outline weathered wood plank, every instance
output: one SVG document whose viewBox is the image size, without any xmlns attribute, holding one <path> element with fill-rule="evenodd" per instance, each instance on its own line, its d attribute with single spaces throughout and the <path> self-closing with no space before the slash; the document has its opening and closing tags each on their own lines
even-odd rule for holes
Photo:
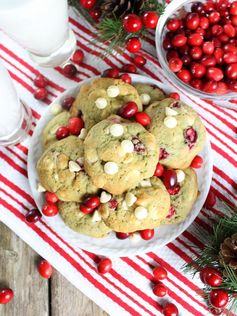
<svg viewBox="0 0 237 316">
<path fill-rule="evenodd" d="M 37 270 L 36 266 L 39 256 L 26 244 L 9 229 L 5 225 L 0 222 L 0 288 L 5 287 L 9 287 L 13 289 L 15 295 L 13 301 L 5 305 L 0 305 L 0 316 L 49 316 L 48 291 L 48 281 L 41 278 Z"/>
<path fill-rule="evenodd" d="M 51 279 L 51 308 L 52 316 L 69 316 L 67 315 L 74 316 L 107 316 L 108 314 L 104 312 L 93 302 L 83 294 L 70 283 L 59 273 L 55 271 L 54 275 Z"/>
</svg>

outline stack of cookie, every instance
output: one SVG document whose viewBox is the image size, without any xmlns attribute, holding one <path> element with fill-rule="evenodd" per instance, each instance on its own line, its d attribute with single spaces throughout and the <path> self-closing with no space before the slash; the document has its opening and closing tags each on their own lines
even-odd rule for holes
<svg viewBox="0 0 237 316">
<path fill-rule="evenodd" d="M 106 78 L 98 78 L 82 86 L 78 95 L 68 111 L 61 111 L 62 107 L 52 107 L 56 114 L 44 129 L 42 137 L 44 152 L 37 164 L 38 173 L 40 184 L 46 191 L 55 193 L 59 200 L 57 204 L 60 214 L 66 224 L 72 229 L 82 234 L 97 238 L 105 236 L 112 231 L 116 232 L 118 238 L 124 238 L 137 231 L 151 230 L 163 224 L 178 223 L 184 220 L 190 212 L 198 194 L 197 175 L 190 166 L 194 158 L 203 148 L 205 141 L 205 128 L 197 114 L 192 108 L 178 100 L 166 97 L 158 87 L 142 84 L 130 85 L 118 79 Z"/>
</svg>

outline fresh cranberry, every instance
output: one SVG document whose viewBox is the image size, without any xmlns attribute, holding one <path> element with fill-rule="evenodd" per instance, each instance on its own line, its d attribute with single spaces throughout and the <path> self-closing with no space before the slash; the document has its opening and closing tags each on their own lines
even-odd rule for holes
<svg viewBox="0 0 237 316">
<path fill-rule="evenodd" d="M 224 51 L 227 52 L 231 52 L 237 54 L 237 47 L 235 45 L 231 44 L 227 43 L 229 44 L 225 44 L 223 47 Z"/>
<path fill-rule="evenodd" d="M 139 55 L 135 55 L 133 59 L 134 63 L 138 66 L 143 66 L 145 65 L 147 61 L 143 56 Z"/>
<path fill-rule="evenodd" d="M 138 107 L 136 103 L 132 101 L 129 102 L 123 105 L 119 111 L 119 115 L 123 117 L 124 118 L 130 118 L 134 116 L 138 111 Z"/>
<path fill-rule="evenodd" d="M 163 148 L 160 148 L 159 159 L 160 160 L 166 159 L 169 155 L 167 151 Z"/>
<path fill-rule="evenodd" d="M 225 34 L 223 33 L 219 35 L 218 38 L 219 38 L 221 42 L 226 43 L 229 41 L 229 37 Z"/>
<path fill-rule="evenodd" d="M 127 14 L 123 19 L 123 26 L 126 31 L 130 33 L 134 33 L 138 31 L 142 28 L 142 21 L 140 17 L 135 14 Z"/>
<path fill-rule="evenodd" d="M 154 279 L 157 281 L 162 281 L 166 279 L 168 275 L 167 270 L 161 266 L 156 266 L 153 270 Z"/>
<path fill-rule="evenodd" d="M 229 37 L 235 37 L 236 33 L 236 31 L 234 27 L 230 24 L 227 24 L 223 26 L 223 27 L 225 34 Z"/>
<path fill-rule="evenodd" d="M 112 261 L 108 258 L 104 258 L 100 260 L 98 264 L 98 271 L 100 274 L 104 274 L 109 272 L 112 268 Z"/>
<path fill-rule="evenodd" d="M 232 25 L 237 26 L 237 16 L 231 16 L 231 21 Z"/>
<path fill-rule="evenodd" d="M 75 135 L 76 135 L 76 136 L 80 134 L 81 130 L 84 126 L 84 122 L 81 117 L 73 117 L 69 119 L 68 123 L 68 127 L 70 134 Z"/>
<path fill-rule="evenodd" d="M 149 115 L 147 113 L 143 112 L 138 112 L 135 114 L 135 118 L 136 122 L 137 122 L 142 125 L 145 126 L 149 125 L 151 121 L 151 119 Z"/>
<path fill-rule="evenodd" d="M 179 312 L 178 313 L 178 308 L 172 303 L 166 303 L 165 307 L 164 305 L 163 308 L 163 315 L 166 316 L 178 316 Z"/>
<path fill-rule="evenodd" d="M 208 41 L 206 42 L 204 42 L 202 47 L 203 51 L 203 53 L 207 54 L 208 55 L 212 55 L 215 49 L 215 47 L 213 43 L 214 42 Z"/>
<path fill-rule="evenodd" d="M 208 285 L 212 287 L 217 287 L 221 285 L 222 283 L 222 278 L 221 274 L 217 269 L 210 267 L 204 267 L 200 272 L 200 278 L 203 283 Z"/>
<path fill-rule="evenodd" d="M 119 76 L 119 69 L 117 68 L 110 68 L 106 69 L 102 74 L 102 77 L 114 78 L 118 78 Z"/>
<path fill-rule="evenodd" d="M 78 49 L 74 52 L 74 53 L 72 57 L 72 61 L 76 64 L 78 64 L 78 65 L 82 63 L 84 58 L 84 54 L 82 50 Z"/>
<path fill-rule="evenodd" d="M 144 229 L 146 230 L 141 230 L 140 233 L 141 238 L 145 240 L 149 240 L 153 238 L 154 234 L 154 229 Z"/>
<path fill-rule="evenodd" d="M 56 132 L 56 137 L 59 141 L 60 140 L 69 136 L 70 131 L 69 131 L 68 127 L 62 126 L 63 127 L 59 127 Z"/>
<path fill-rule="evenodd" d="M 116 232 L 116 237 L 119 239 L 123 240 L 128 238 L 131 234 L 131 233 Z"/>
<path fill-rule="evenodd" d="M 198 156 L 195 156 L 191 163 L 191 167 L 194 168 L 199 169 L 197 168 L 201 168 L 203 164 L 203 160 L 202 157 L 197 155 Z"/>
<path fill-rule="evenodd" d="M 176 213 L 176 211 L 175 207 L 171 205 L 168 213 L 166 217 L 168 219 L 172 218 Z"/>
<path fill-rule="evenodd" d="M 197 133 L 194 128 L 190 127 L 191 128 L 187 128 L 184 132 L 184 135 L 185 143 L 187 143 L 189 147 L 191 147 L 196 143 L 197 137 Z"/>
<path fill-rule="evenodd" d="M 164 169 L 163 165 L 162 165 L 159 163 L 157 163 L 156 168 L 154 174 L 154 176 L 159 177 L 161 177 L 164 171 Z"/>
<path fill-rule="evenodd" d="M 49 262 L 44 259 L 42 259 L 38 265 L 38 271 L 40 275 L 44 278 L 49 279 L 52 275 L 53 271 L 53 267 L 52 266 Z"/>
<path fill-rule="evenodd" d="M 170 50 L 169 52 L 168 50 L 166 57 L 168 61 L 173 58 L 179 58 L 179 56 L 178 52 L 174 50 Z"/>
<path fill-rule="evenodd" d="M 101 8 L 96 8 L 90 11 L 89 12 L 90 15 L 93 20 L 97 23 L 98 23 L 100 18 L 102 14 L 101 10 L 99 9 Z"/>
<path fill-rule="evenodd" d="M 14 293 L 12 289 L 8 288 L 1 288 L 0 291 L 0 304 L 7 304 L 13 299 L 14 295 Z"/>
<path fill-rule="evenodd" d="M 189 65 L 191 61 L 191 57 L 188 55 L 183 55 L 181 58 L 182 61 L 184 66 L 188 66 Z"/>
<path fill-rule="evenodd" d="M 181 59 L 177 58 L 173 58 L 169 60 L 169 67 L 172 72 L 178 72 L 182 69 L 183 63 Z"/>
<path fill-rule="evenodd" d="M 87 208 L 91 208 L 93 209 L 97 208 L 100 204 L 100 198 L 97 196 L 93 196 L 89 198 L 84 202 L 84 204 Z"/>
<path fill-rule="evenodd" d="M 145 147 L 143 143 L 142 143 L 138 137 L 133 137 L 132 140 L 132 142 L 134 146 L 134 151 L 140 154 L 144 153 L 145 151 Z"/>
<path fill-rule="evenodd" d="M 197 33 L 195 33 L 191 34 L 188 38 L 188 44 L 192 46 L 198 46 L 202 45 L 203 41 L 203 36 L 201 36 L 201 35 Z"/>
<path fill-rule="evenodd" d="M 204 84 L 203 89 L 203 91 L 208 93 L 212 93 L 216 92 L 216 90 L 218 86 L 216 81 L 208 81 L 208 82 Z"/>
<path fill-rule="evenodd" d="M 174 92 L 175 93 L 170 93 L 169 97 L 175 99 L 176 100 L 180 100 L 180 95 L 178 93 Z"/>
<path fill-rule="evenodd" d="M 158 22 L 159 17 L 155 11 L 149 11 L 145 12 L 142 16 L 142 21 L 145 27 L 148 28 L 152 29 L 156 28 L 156 26 Z"/>
<path fill-rule="evenodd" d="M 231 15 L 232 15 L 236 16 L 237 14 L 237 1 L 235 1 L 231 4 L 230 9 L 230 11 L 229 11 Z"/>
<path fill-rule="evenodd" d="M 229 89 L 233 91 L 237 92 L 237 81 L 229 81 L 228 84 Z"/>
<path fill-rule="evenodd" d="M 85 214 L 89 214 L 95 211 L 94 210 L 93 208 L 90 208 L 86 206 L 83 204 L 81 204 L 80 207 L 80 211 Z"/>
<path fill-rule="evenodd" d="M 210 208 L 211 208 L 215 205 L 216 201 L 216 197 L 213 191 L 210 190 L 206 199 L 205 203 L 205 207 Z"/>
<path fill-rule="evenodd" d="M 203 12 L 203 4 L 200 2 L 197 2 L 193 3 L 191 7 L 191 11 L 194 12 L 199 13 L 199 14 Z"/>
<path fill-rule="evenodd" d="M 115 199 L 111 199 L 108 203 L 110 208 L 115 209 L 116 209 L 118 205 L 118 201 Z"/>
<path fill-rule="evenodd" d="M 196 78 L 201 78 L 205 75 L 206 71 L 206 69 L 204 65 L 199 63 L 192 63 L 190 69 L 192 76 Z"/>
<path fill-rule="evenodd" d="M 72 64 L 68 64 L 63 67 L 63 72 L 66 77 L 70 78 L 74 78 L 76 76 L 77 72 L 78 72 L 76 67 L 74 67 L 76 66 Z"/>
<path fill-rule="evenodd" d="M 179 47 L 184 46 L 187 42 L 187 37 L 181 34 L 178 34 L 174 36 L 172 40 L 172 45 L 175 47 Z"/>
<path fill-rule="evenodd" d="M 201 79 L 193 78 L 192 80 L 191 78 L 190 85 L 194 88 L 200 90 L 202 89 L 202 81 Z"/>
<path fill-rule="evenodd" d="M 215 59 L 217 64 L 221 64 L 223 60 L 223 57 L 224 53 L 223 49 L 219 48 L 216 48 L 214 52 L 214 57 Z"/>
<path fill-rule="evenodd" d="M 42 101 L 46 99 L 48 94 L 48 91 L 44 88 L 39 88 L 35 90 L 34 93 L 34 98 L 38 100 L 42 100 Z"/>
<path fill-rule="evenodd" d="M 216 94 L 223 95 L 227 93 L 228 91 L 228 86 L 225 82 L 221 82 L 221 81 L 217 83 L 217 85 Z"/>
<path fill-rule="evenodd" d="M 211 303 L 213 307 L 218 308 L 224 308 L 227 304 L 229 299 L 228 294 L 225 290 L 219 289 L 212 289 L 209 296 L 210 303 Z"/>
<path fill-rule="evenodd" d="M 210 67 L 207 69 L 207 73 L 206 75 L 209 80 L 220 81 L 223 79 L 224 75 L 223 71 L 219 68 L 215 67 Z"/>
<path fill-rule="evenodd" d="M 189 54 L 190 48 L 186 43 L 184 46 L 178 48 L 179 54 L 179 55 L 184 56 Z"/>
<path fill-rule="evenodd" d="M 167 29 L 172 32 L 174 32 L 178 30 L 181 26 L 181 21 L 178 19 L 170 19 L 167 24 Z"/>
<path fill-rule="evenodd" d="M 188 13 L 186 17 L 186 25 L 188 29 L 193 30 L 197 29 L 197 26 L 198 28 L 200 22 L 200 18 L 198 14 L 196 13 Z"/>
<path fill-rule="evenodd" d="M 212 11 L 209 16 L 208 18 L 210 23 L 211 24 L 215 24 L 219 22 L 221 18 L 220 13 L 216 11 Z"/>
<path fill-rule="evenodd" d="M 235 63 L 228 65 L 228 67 L 226 69 L 226 74 L 228 78 L 232 80 L 236 80 L 237 78 L 237 63 Z"/>
<path fill-rule="evenodd" d="M 173 196 L 174 195 L 178 194 L 180 190 L 180 186 L 178 183 L 174 188 L 170 188 L 167 190 L 169 194 Z"/>
<path fill-rule="evenodd" d="M 137 69 L 135 65 L 131 64 L 126 64 L 122 66 L 121 70 L 122 72 L 135 73 L 137 72 Z"/>
<path fill-rule="evenodd" d="M 189 70 L 185 69 L 181 69 L 177 74 L 178 78 L 184 82 L 187 83 L 191 80 L 191 74 Z"/>
<path fill-rule="evenodd" d="M 199 60 L 202 56 L 203 51 L 202 50 L 199 46 L 193 46 L 190 51 L 190 56 L 191 56 L 193 60 Z"/>
<path fill-rule="evenodd" d="M 167 189 L 173 189 L 177 184 L 177 175 L 175 171 L 170 169 L 166 170 L 164 170 L 162 177 L 164 184 Z"/>
<path fill-rule="evenodd" d="M 42 215 L 38 209 L 31 209 L 30 212 L 29 210 L 25 216 L 26 221 L 30 223 L 36 223 L 42 216 Z"/>
<path fill-rule="evenodd" d="M 201 17 L 200 20 L 199 26 L 203 29 L 205 30 L 208 29 L 209 25 L 209 21 L 207 17 Z"/>
<path fill-rule="evenodd" d="M 65 110 L 69 110 L 70 109 L 72 105 L 75 100 L 75 98 L 71 96 L 67 96 L 69 97 L 65 97 L 62 102 L 61 104 L 62 106 Z"/>
<path fill-rule="evenodd" d="M 34 79 L 34 81 L 33 81 L 35 86 L 39 88 L 45 88 L 47 86 L 48 82 L 47 79 L 42 75 L 41 74 L 37 75 Z"/>
<path fill-rule="evenodd" d="M 42 212 L 45 216 L 52 217 L 58 214 L 59 211 L 57 206 L 55 204 L 49 203 L 45 205 L 44 206 L 42 210 Z"/>
<path fill-rule="evenodd" d="M 165 38 L 163 41 L 163 47 L 165 50 L 169 50 L 173 48 L 171 42 L 172 41 L 168 38 Z"/>
<path fill-rule="evenodd" d="M 138 52 L 141 48 L 142 45 L 140 39 L 136 37 L 133 37 L 129 39 L 128 40 L 126 43 L 126 47 L 129 52 L 134 53 Z"/>
<path fill-rule="evenodd" d="M 203 9 L 204 9 L 206 13 L 210 13 L 215 10 L 215 6 L 213 2 L 207 1 L 209 2 L 204 3 L 203 5 Z"/>
<path fill-rule="evenodd" d="M 121 75 L 120 76 L 119 78 L 125 82 L 125 83 L 130 84 L 132 83 L 132 79 L 130 75 L 126 73 Z"/>
<path fill-rule="evenodd" d="M 153 292 L 156 296 L 160 297 L 163 297 L 168 294 L 168 289 L 163 283 L 159 282 L 160 283 L 155 284 L 153 288 Z"/>
<path fill-rule="evenodd" d="M 46 192 L 45 195 L 45 199 L 47 203 L 53 203 L 53 204 L 58 202 L 59 200 L 56 194 L 52 192 Z"/>
<path fill-rule="evenodd" d="M 200 34 L 198 35 L 202 36 L 203 39 L 204 37 L 206 33 L 206 32 L 203 28 L 199 27 L 195 30 L 195 33 Z"/>
<path fill-rule="evenodd" d="M 227 64 L 237 63 L 237 54 L 229 52 L 227 54 L 226 52 L 223 56 L 223 61 Z"/>
</svg>

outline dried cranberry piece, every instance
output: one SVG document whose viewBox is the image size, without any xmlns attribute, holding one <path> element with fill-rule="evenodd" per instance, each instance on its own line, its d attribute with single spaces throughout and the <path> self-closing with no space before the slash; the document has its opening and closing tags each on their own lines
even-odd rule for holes
<svg viewBox="0 0 237 316">
<path fill-rule="evenodd" d="M 180 185 L 178 183 L 174 188 L 168 189 L 169 194 L 171 195 L 175 195 L 179 193 L 180 189 Z"/>
<path fill-rule="evenodd" d="M 134 151 L 138 153 L 144 153 L 145 151 L 145 147 L 143 143 L 142 143 L 138 137 L 134 137 L 132 138 L 132 142 L 134 145 Z"/>
<path fill-rule="evenodd" d="M 169 211 L 169 212 L 166 217 L 168 219 L 169 219 L 175 215 L 176 214 L 176 210 L 174 206 L 172 205 L 171 204 Z"/>
<path fill-rule="evenodd" d="M 160 148 L 159 160 L 161 160 L 166 159 L 169 155 L 167 151 L 163 148 Z"/>
<path fill-rule="evenodd" d="M 191 127 L 187 129 L 184 132 L 185 144 L 186 142 L 191 150 L 197 140 L 197 132 Z"/>
<path fill-rule="evenodd" d="M 118 201 L 116 199 L 112 199 L 107 203 L 109 203 L 109 207 L 113 209 L 116 209 L 118 205 Z"/>
<path fill-rule="evenodd" d="M 180 108 L 181 107 L 180 102 L 176 102 L 172 103 L 169 107 L 172 108 Z"/>
</svg>

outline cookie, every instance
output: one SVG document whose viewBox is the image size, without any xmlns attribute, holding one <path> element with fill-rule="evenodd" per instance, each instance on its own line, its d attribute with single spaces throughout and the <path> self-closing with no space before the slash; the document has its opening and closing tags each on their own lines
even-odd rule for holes
<svg viewBox="0 0 237 316">
<path fill-rule="evenodd" d="M 97 214 L 93 213 L 94 214 L 86 214 L 80 211 L 79 206 L 81 204 L 74 202 L 59 202 L 58 205 L 60 214 L 65 224 L 75 231 L 84 235 L 97 238 L 101 238 L 107 236 L 111 229 L 107 227 L 96 210 Z"/>
<path fill-rule="evenodd" d="M 69 112 L 64 111 L 52 118 L 48 123 L 43 130 L 42 137 L 42 144 L 44 149 L 48 148 L 51 145 L 57 141 L 56 134 L 57 129 L 62 126 L 67 126 L 70 116 Z"/>
<path fill-rule="evenodd" d="M 85 123 L 85 127 L 89 129 L 94 125 L 104 119 L 108 117 L 109 115 L 118 113 L 119 109 L 126 103 L 130 101 L 134 101 L 137 104 L 139 111 L 142 111 L 142 105 L 137 91 L 132 85 L 128 84 L 123 81 L 119 79 L 105 78 L 97 78 L 89 83 L 82 86 L 78 95 L 71 109 L 72 116 L 77 116 L 79 111 L 81 112 Z"/>
<path fill-rule="evenodd" d="M 93 182 L 97 187 L 102 188 L 113 194 L 121 194 L 125 191 L 137 185 L 142 180 L 151 177 L 154 173 L 158 159 L 158 146 L 157 148 L 155 137 L 150 133 L 140 124 L 126 120 L 116 115 L 111 115 L 110 117 L 93 126 L 87 135 L 84 142 L 85 169 L 90 176 Z"/>
<path fill-rule="evenodd" d="M 196 112 L 192 108 L 180 101 L 169 98 L 156 102 L 151 105 L 145 110 L 152 119 L 151 123 L 148 127 L 148 129 L 156 138 L 157 144 L 160 148 L 160 163 L 169 168 L 178 169 L 185 169 L 190 166 L 193 159 L 202 149 L 205 143 L 206 133 L 204 125 Z"/>
<path fill-rule="evenodd" d="M 152 103 L 159 101 L 165 98 L 165 96 L 162 90 L 157 87 L 158 86 L 152 85 L 139 83 L 133 85 L 136 89 L 137 90 L 144 108 L 145 107 L 146 107 Z"/>
<path fill-rule="evenodd" d="M 170 197 L 165 187 L 160 179 L 156 177 L 153 177 L 140 183 L 142 185 L 121 195 L 113 196 L 111 200 L 101 205 L 99 210 L 106 225 L 116 232 L 132 232 L 145 229 L 152 229 L 160 225 L 161 221 L 167 216 L 170 206 Z"/>
<path fill-rule="evenodd" d="M 180 188 L 177 194 L 173 195 L 170 195 L 171 201 L 171 205 L 169 213 L 166 218 L 163 222 L 163 224 L 177 224 L 185 220 L 188 215 L 192 209 L 193 206 L 197 198 L 198 194 L 198 189 L 197 176 L 195 172 L 192 168 L 190 168 L 183 170 L 183 171 L 185 175 L 185 179 L 180 183 L 179 184 Z"/>
<path fill-rule="evenodd" d="M 66 138 L 56 142 L 47 149 L 37 163 L 37 168 L 40 184 L 48 191 L 56 193 L 59 199 L 63 201 L 74 201 L 76 202 L 81 201 L 86 194 L 95 194 L 98 190 L 92 182 L 84 170 L 83 163 L 83 141 L 74 136 L 70 136 Z"/>
</svg>

